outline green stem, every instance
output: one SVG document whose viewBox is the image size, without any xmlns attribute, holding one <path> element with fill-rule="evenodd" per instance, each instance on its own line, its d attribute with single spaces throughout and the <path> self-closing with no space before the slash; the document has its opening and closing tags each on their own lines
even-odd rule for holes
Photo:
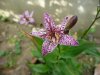
<svg viewBox="0 0 100 75">
<path fill-rule="evenodd" d="M 59 60 L 60 56 L 60 45 L 56 46 L 58 47 L 58 53 L 57 60 Z"/>
<path fill-rule="evenodd" d="M 100 8 L 99 11 L 97 7 L 97 13 L 94 20 L 91 24 L 88 29 L 86 29 L 81 38 L 82 39 L 83 39 L 90 29 L 96 21 L 98 18 L 99 20 L 98 15 L 100 11 Z"/>
<path fill-rule="evenodd" d="M 59 55 L 60 53 L 60 45 L 58 45 Z"/>
<path fill-rule="evenodd" d="M 100 16 L 96 18 L 97 19 L 99 19 L 100 17 Z"/>
</svg>

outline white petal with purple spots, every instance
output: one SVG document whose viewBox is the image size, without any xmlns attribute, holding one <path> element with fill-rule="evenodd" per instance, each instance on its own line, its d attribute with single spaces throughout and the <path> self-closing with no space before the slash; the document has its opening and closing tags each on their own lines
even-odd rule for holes
<svg viewBox="0 0 100 75">
<path fill-rule="evenodd" d="M 55 26 L 54 22 L 52 18 L 48 13 L 44 13 L 44 27 L 48 30 L 54 29 L 55 27 Z"/>
<path fill-rule="evenodd" d="M 45 40 L 42 46 L 42 54 L 43 56 L 47 55 L 47 54 L 52 52 L 55 48 L 57 45 L 56 43 L 51 42 L 47 40 Z"/>
<path fill-rule="evenodd" d="M 59 41 L 59 44 L 64 45 L 74 46 L 78 46 L 78 42 L 71 36 L 67 35 L 62 35 L 62 36 Z"/>
<path fill-rule="evenodd" d="M 60 30 L 61 29 L 62 30 L 64 30 L 66 26 L 67 25 L 69 20 L 71 17 L 72 16 L 66 16 L 61 24 Z"/>
<path fill-rule="evenodd" d="M 46 33 L 47 32 L 43 31 L 43 29 L 42 29 L 38 31 L 33 28 L 32 31 L 31 35 L 32 34 L 34 36 L 39 37 L 44 39 L 46 37 Z"/>
</svg>

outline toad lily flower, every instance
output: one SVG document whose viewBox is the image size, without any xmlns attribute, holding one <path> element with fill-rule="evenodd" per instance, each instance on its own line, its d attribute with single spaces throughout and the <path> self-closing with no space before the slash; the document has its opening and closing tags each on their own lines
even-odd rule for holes
<svg viewBox="0 0 100 75">
<path fill-rule="evenodd" d="M 65 18 L 61 24 L 59 25 L 61 26 L 56 26 L 52 18 L 48 13 L 44 13 L 44 24 L 45 30 L 41 30 L 37 32 L 32 31 L 32 35 L 35 36 L 43 38 L 45 41 L 43 42 L 42 49 L 42 55 L 47 55 L 47 54 L 52 52 L 58 44 L 63 45 L 77 46 L 78 44 L 78 43 L 73 37 L 69 35 L 64 33 L 64 29 L 65 29 L 67 22 L 68 24 L 69 17 L 65 17 Z"/>
<path fill-rule="evenodd" d="M 21 16 L 20 14 L 20 19 L 19 23 L 21 24 L 25 24 L 25 25 L 29 24 L 33 24 L 34 23 L 34 19 L 32 18 L 33 14 L 33 12 L 29 13 L 29 11 L 25 11 Z"/>
</svg>

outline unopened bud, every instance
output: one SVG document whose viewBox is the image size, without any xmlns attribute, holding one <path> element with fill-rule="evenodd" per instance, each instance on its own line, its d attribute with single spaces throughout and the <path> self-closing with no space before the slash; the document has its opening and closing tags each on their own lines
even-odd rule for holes
<svg viewBox="0 0 100 75">
<path fill-rule="evenodd" d="M 72 16 L 68 21 L 68 22 L 65 28 L 64 33 L 68 33 L 71 28 L 75 25 L 78 19 L 78 17 L 76 16 Z"/>
<path fill-rule="evenodd" d="M 69 20 L 67 25 L 66 28 L 67 29 L 71 29 L 76 23 L 78 19 L 77 16 L 72 16 Z"/>
</svg>

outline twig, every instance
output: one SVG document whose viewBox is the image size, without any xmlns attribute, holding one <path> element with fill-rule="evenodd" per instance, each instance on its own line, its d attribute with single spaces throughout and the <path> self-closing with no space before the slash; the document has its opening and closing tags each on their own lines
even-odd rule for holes
<svg viewBox="0 0 100 75">
<path fill-rule="evenodd" d="M 99 19 L 100 17 L 100 16 L 96 18 L 97 19 Z"/>
<path fill-rule="evenodd" d="M 88 29 L 86 29 L 81 38 L 82 39 L 83 39 L 90 29 L 96 21 L 96 20 L 100 18 L 99 16 L 98 18 L 98 15 L 100 11 L 100 9 L 97 8 L 97 13 L 94 20 L 91 24 Z"/>
</svg>

